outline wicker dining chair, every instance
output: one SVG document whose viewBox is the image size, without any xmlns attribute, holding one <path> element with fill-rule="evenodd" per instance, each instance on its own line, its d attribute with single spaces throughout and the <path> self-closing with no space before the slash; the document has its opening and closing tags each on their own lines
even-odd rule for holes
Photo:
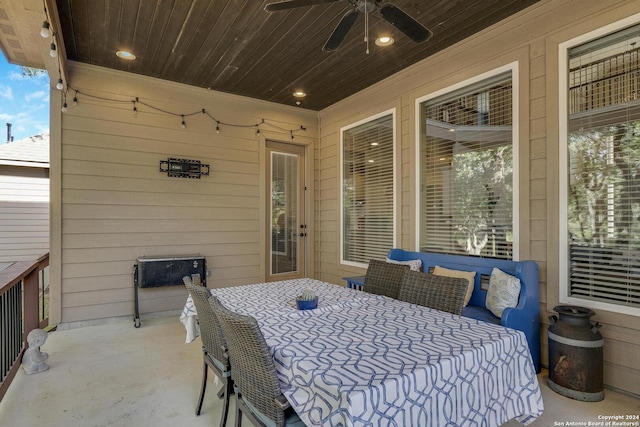
<svg viewBox="0 0 640 427">
<path fill-rule="evenodd" d="M 462 311 L 465 297 L 468 285 L 468 280 L 463 278 L 456 278 L 423 273 L 415 271 L 407 270 L 404 274 L 399 292 L 398 299 L 403 301 L 460 315 Z"/>
<path fill-rule="evenodd" d="M 378 260 L 370 260 L 365 276 L 364 281 L 363 291 L 375 294 L 383 295 L 397 299 L 399 292 L 404 272 L 409 270 L 409 266 L 406 265 L 394 264 Z"/>
<path fill-rule="evenodd" d="M 221 325 L 227 344 L 227 350 L 233 370 L 233 377 L 237 400 L 236 407 L 236 427 L 241 426 L 242 416 L 246 415 L 255 426 L 305 426 L 282 393 L 273 358 L 255 318 L 230 311 L 221 304 L 217 297 L 211 296 L 209 301 Z"/>
<path fill-rule="evenodd" d="M 202 343 L 203 359 L 203 374 L 200 394 L 196 409 L 196 415 L 200 415 L 206 390 L 208 371 L 209 367 L 222 381 L 223 386 L 217 396 L 224 399 L 220 423 L 220 427 L 225 427 L 228 416 L 230 397 L 233 392 L 233 382 L 231 376 L 231 367 L 225 351 L 226 346 L 221 327 L 208 301 L 210 293 L 206 287 L 194 284 L 189 277 L 185 276 L 183 281 L 191 296 L 195 305 Z"/>
</svg>

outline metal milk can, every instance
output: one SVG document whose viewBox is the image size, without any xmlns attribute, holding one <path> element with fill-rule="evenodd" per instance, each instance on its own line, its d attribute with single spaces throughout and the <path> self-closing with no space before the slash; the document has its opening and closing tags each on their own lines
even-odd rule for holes
<svg viewBox="0 0 640 427">
<path fill-rule="evenodd" d="M 564 396 L 578 400 L 593 402 L 602 400 L 604 396 L 603 375 L 603 346 L 604 340 L 599 331 L 601 324 L 597 323 L 592 324 L 589 319 L 595 315 L 595 311 L 582 307 L 566 305 L 553 307 L 559 317 L 554 315 L 549 317 L 551 323 L 548 329 L 549 373 L 549 387 L 556 392 Z"/>
</svg>

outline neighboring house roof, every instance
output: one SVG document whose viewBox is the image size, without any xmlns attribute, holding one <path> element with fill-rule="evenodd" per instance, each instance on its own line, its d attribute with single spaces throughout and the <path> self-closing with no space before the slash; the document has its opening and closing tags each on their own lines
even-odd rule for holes
<svg viewBox="0 0 640 427">
<path fill-rule="evenodd" d="M 14 141 L 0 145 L 0 165 L 21 166 L 44 168 L 49 168 L 49 132 Z"/>
</svg>

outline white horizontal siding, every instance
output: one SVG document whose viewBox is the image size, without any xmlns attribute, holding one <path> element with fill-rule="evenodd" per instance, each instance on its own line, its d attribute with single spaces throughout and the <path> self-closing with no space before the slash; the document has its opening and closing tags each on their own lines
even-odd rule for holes
<svg viewBox="0 0 640 427">
<path fill-rule="evenodd" d="M 40 202 L 49 203 L 49 180 L 45 171 L 40 169 L 34 170 L 29 170 L 29 168 L 19 168 L 0 166 L 0 202 L 4 201 L 15 202 Z"/>
<path fill-rule="evenodd" d="M 48 173 L 47 169 L 4 166 L 0 166 L 0 262 L 10 262 L 28 260 L 33 260 L 48 252 L 49 248 L 49 184 Z"/>
</svg>

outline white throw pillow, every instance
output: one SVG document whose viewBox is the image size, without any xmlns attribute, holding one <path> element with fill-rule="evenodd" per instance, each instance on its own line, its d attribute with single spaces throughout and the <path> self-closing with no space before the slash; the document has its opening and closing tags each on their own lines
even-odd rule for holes
<svg viewBox="0 0 640 427">
<path fill-rule="evenodd" d="M 422 267 L 422 261 L 418 259 L 416 260 L 399 261 L 386 258 L 386 262 L 394 264 L 407 265 L 410 267 L 410 270 L 417 271 L 421 271 Z"/>
<path fill-rule="evenodd" d="M 510 275 L 494 267 L 490 278 L 489 287 L 486 298 L 486 308 L 498 317 L 501 317 L 505 308 L 517 306 L 521 288 L 520 279 Z"/>
<path fill-rule="evenodd" d="M 467 306 L 471 298 L 473 291 L 476 272 L 471 270 L 471 272 L 467 271 L 449 269 L 439 266 L 435 266 L 432 273 L 436 275 L 455 278 L 462 278 L 467 279 L 468 283 L 468 288 L 465 297 L 463 306 Z"/>
</svg>

